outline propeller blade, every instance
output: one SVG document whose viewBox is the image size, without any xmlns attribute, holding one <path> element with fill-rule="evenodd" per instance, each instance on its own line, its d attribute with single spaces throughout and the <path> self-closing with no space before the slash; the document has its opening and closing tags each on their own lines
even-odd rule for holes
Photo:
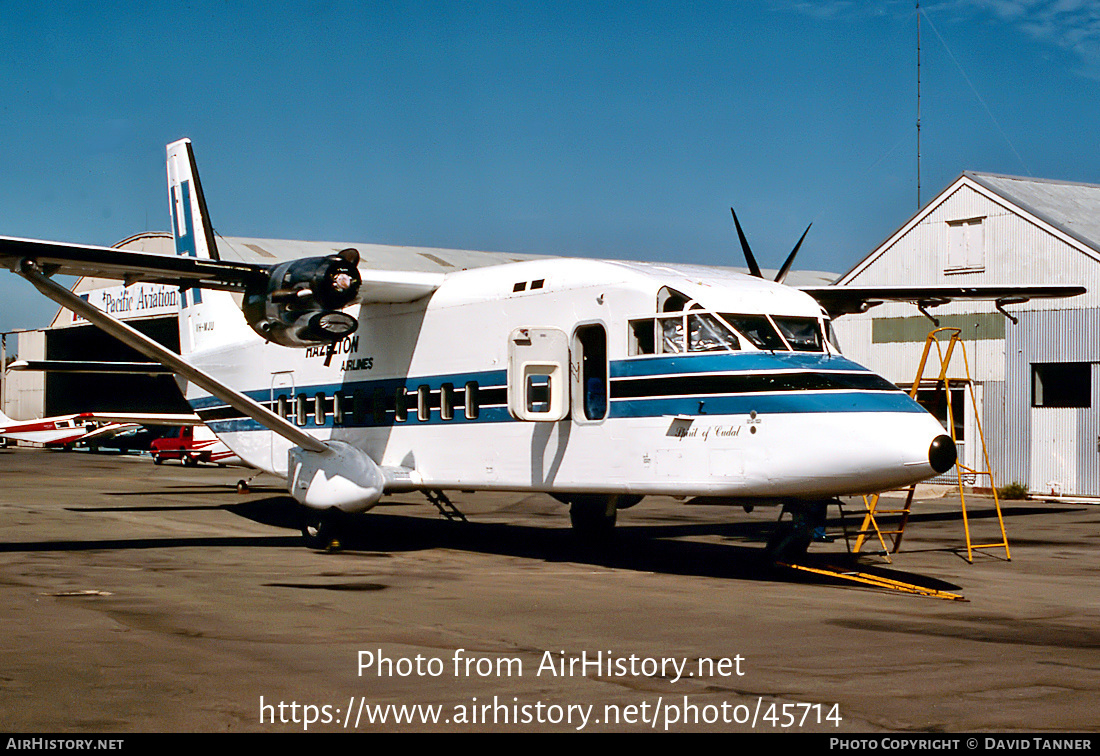
<svg viewBox="0 0 1100 756">
<path fill-rule="evenodd" d="M 759 278 L 763 278 L 761 271 L 752 253 L 746 238 L 740 225 L 735 212 L 731 206 L 731 211 L 738 235 L 749 269 L 751 275 Z"/>
<path fill-rule="evenodd" d="M 808 226 L 790 254 L 777 274 L 774 282 L 783 283 L 793 263 L 799 249 L 812 225 L 812 221 Z"/>
</svg>

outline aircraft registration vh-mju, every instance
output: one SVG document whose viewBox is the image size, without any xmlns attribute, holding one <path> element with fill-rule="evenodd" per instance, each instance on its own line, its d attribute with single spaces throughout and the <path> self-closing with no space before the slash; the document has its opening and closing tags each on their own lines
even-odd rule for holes
<svg viewBox="0 0 1100 756">
<path fill-rule="evenodd" d="M 699 497 L 741 506 L 779 505 L 792 514 L 777 545 L 803 551 L 828 502 L 839 496 L 881 491 L 912 484 L 948 470 L 956 461 L 956 448 L 938 421 L 895 385 L 841 355 L 830 336 L 830 319 L 887 299 L 927 304 L 962 297 L 1002 302 L 1083 294 L 1082 287 L 791 287 L 783 284 L 793 253 L 774 282 L 763 278 L 739 228 L 751 275 L 722 268 L 549 257 L 512 263 L 490 253 L 468 253 L 464 268 L 442 273 L 361 267 L 359 249 L 301 242 L 303 256 L 267 265 L 221 259 L 200 185 L 189 139 L 167 146 L 167 171 L 175 256 L 44 241 L 0 237 L 0 261 L 48 296 L 176 373 L 196 414 L 246 463 L 286 478 L 288 491 L 304 506 L 307 543 L 330 545 L 347 515 L 367 511 L 389 492 L 421 490 L 437 501 L 449 490 L 542 491 L 569 505 L 573 527 L 588 536 L 607 533 L 621 510 L 652 494 Z M 184 291 L 179 317 L 180 355 L 170 351 L 50 279 L 56 273 L 175 284 Z"/>
</svg>

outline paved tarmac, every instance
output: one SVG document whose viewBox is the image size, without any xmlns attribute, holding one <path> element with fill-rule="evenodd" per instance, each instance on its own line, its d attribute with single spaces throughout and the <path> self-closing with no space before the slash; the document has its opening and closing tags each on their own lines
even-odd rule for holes
<svg viewBox="0 0 1100 756">
<path fill-rule="evenodd" d="M 1054 732 L 1099 731 L 1100 651 L 1100 506 L 1035 502 L 1004 502 L 1012 561 L 999 549 L 982 550 L 969 565 L 958 551 L 965 543 L 958 498 L 920 499 L 894 564 L 865 555 L 856 569 L 963 595 L 967 602 L 921 597 L 767 567 L 759 558 L 776 511 L 707 507 L 654 497 L 621 514 L 614 544 L 604 549 L 585 548 L 571 537 L 566 508 L 541 494 L 455 494 L 470 523 L 447 523 L 418 495 L 394 497 L 361 518 L 339 554 L 307 550 L 297 534 L 297 512 L 275 479 L 258 478 L 250 495 L 234 491 L 242 470 L 152 464 L 148 458 L 7 448 L 0 460 L 0 732 L 328 732 L 353 730 L 399 732 L 543 731 Z M 989 499 L 969 498 L 972 530 L 980 543 L 1000 538 Z M 842 541 L 812 546 L 806 563 L 851 566 Z"/>
</svg>

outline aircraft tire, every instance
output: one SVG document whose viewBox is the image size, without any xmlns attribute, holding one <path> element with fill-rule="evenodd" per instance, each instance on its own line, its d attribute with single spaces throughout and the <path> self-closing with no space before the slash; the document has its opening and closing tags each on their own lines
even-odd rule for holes
<svg viewBox="0 0 1100 756">
<path fill-rule="evenodd" d="M 589 542 L 597 542 L 609 539 L 613 533 L 617 518 L 617 511 L 614 497 L 594 496 L 573 499 L 570 504 L 570 520 L 574 533 L 583 540 Z"/>
<path fill-rule="evenodd" d="M 342 529 L 341 517 L 338 511 L 333 510 L 327 511 L 307 510 L 304 517 L 302 527 L 303 540 L 308 548 L 316 550 L 333 550 L 339 548 L 339 536 Z"/>
</svg>

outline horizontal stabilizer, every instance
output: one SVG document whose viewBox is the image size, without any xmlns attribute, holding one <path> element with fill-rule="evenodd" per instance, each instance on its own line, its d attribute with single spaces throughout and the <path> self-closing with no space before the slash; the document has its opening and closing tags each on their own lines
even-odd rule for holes
<svg viewBox="0 0 1100 756">
<path fill-rule="evenodd" d="M 17 371 L 49 372 L 58 373 L 90 373 L 113 374 L 155 375 L 172 375 L 172 371 L 158 363 L 148 362 L 77 361 L 55 360 L 16 360 L 9 364 L 8 370 Z"/>
</svg>

